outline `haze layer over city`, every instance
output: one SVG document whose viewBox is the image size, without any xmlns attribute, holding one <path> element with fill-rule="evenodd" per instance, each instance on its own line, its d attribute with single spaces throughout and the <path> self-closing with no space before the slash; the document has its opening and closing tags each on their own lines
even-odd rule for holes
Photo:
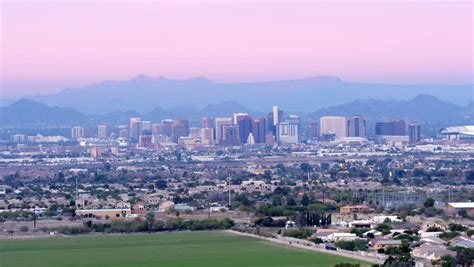
<svg viewBox="0 0 474 267">
<path fill-rule="evenodd" d="M 1 1 L 0 141 L 0 266 L 287 266 L 357 267 L 362 266 L 474 266 L 474 74 L 472 1 L 221 1 L 30 1 Z"/>
</svg>

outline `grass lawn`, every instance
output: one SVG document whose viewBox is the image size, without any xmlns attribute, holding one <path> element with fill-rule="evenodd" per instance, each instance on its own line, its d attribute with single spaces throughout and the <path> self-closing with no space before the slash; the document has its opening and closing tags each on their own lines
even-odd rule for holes
<svg viewBox="0 0 474 267">
<path fill-rule="evenodd" d="M 305 251 L 251 238 L 233 235 L 221 232 L 177 232 L 173 233 L 112 235 L 46 238 L 30 240 L 0 240 L 0 267 L 35 267 L 82 266 L 115 267 L 128 266 L 132 267 L 149 266 L 180 267 L 231 267 L 235 266 L 252 267 L 268 266 L 277 267 L 292 267 L 305 266 L 332 267 L 336 264 L 342 262 L 361 263 L 357 261 L 328 254 Z M 361 264 L 370 266 L 368 263 Z"/>
</svg>

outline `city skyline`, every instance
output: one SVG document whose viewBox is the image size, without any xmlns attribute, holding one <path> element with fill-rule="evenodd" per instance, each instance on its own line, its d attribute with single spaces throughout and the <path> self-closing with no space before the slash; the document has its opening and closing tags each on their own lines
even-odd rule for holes
<svg viewBox="0 0 474 267">
<path fill-rule="evenodd" d="M 1 76 L 2 98 L 51 93 L 67 88 L 73 88 L 107 80 L 123 80 L 141 74 L 181 79 L 196 76 L 204 76 L 220 82 L 259 81 L 293 79 L 318 75 L 335 75 L 349 81 L 412 84 L 453 84 L 472 83 L 472 56 L 472 35 L 470 2 L 442 3 L 427 2 L 379 3 L 357 1 L 343 4 L 323 2 L 277 3 L 250 2 L 240 3 L 190 3 L 146 2 L 137 4 L 94 2 L 65 4 L 61 3 L 17 3 L 7 1 L 2 3 L 2 64 Z M 84 14 L 88 14 L 88 20 L 82 20 Z M 28 40 L 37 40 L 33 46 Z"/>
</svg>

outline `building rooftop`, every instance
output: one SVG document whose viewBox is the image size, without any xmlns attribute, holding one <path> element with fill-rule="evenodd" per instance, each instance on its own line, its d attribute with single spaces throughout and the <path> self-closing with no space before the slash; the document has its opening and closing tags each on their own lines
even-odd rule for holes
<svg viewBox="0 0 474 267">
<path fill-rule="evenodd" d="M 440 130 L 440 133 L 443 134 L 455 134 L 470 135 L 474 136 L 474 125 L 466 125 L 462 126 L 456 126 L 444 128 Z"/>
<path fill-rule="evenodd" d="M 474 209 L 474 202 L 451 202 L 447 204 L 449 205 L 449 206 L 454 208 L 461 209 Z"/>
</svg>

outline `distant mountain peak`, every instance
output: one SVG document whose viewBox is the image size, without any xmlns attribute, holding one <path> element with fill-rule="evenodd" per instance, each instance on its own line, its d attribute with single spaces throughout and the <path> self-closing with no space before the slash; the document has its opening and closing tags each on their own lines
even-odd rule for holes
<svg viewBox="0 0 474 267">
<path fill-rule="evenodd" d="M 323 84 L 334 84 L 341 83 L 344 81 L 340 78 L 335 76 L 312 76 L 305 79 L 305 80 Z"/>
<path fill-rule="evenodd" d="M 161 76 L 154 77 L 146 75 L 141 74 L 131 79 L 133 81 L 159 81 L 165 79 L 167 79 Z"/>
<path fill-rule="evenodd" d="M 48 106 L 44 104 L 37 101 L 26 98 L 22 98 L 15 102 L 10 105 L 10 107 L 30 107 L 34 106 L 43 107 L 48 107 Z"/>
<path fill-rule="evenodd" d="M 204 76 L 193 76 L 195 77 L 191 77 L 187 79 L 184 80 L 193 81 L 197 81 L 210 82 L 214 82 L 208 79 Z"/>
</svg>

